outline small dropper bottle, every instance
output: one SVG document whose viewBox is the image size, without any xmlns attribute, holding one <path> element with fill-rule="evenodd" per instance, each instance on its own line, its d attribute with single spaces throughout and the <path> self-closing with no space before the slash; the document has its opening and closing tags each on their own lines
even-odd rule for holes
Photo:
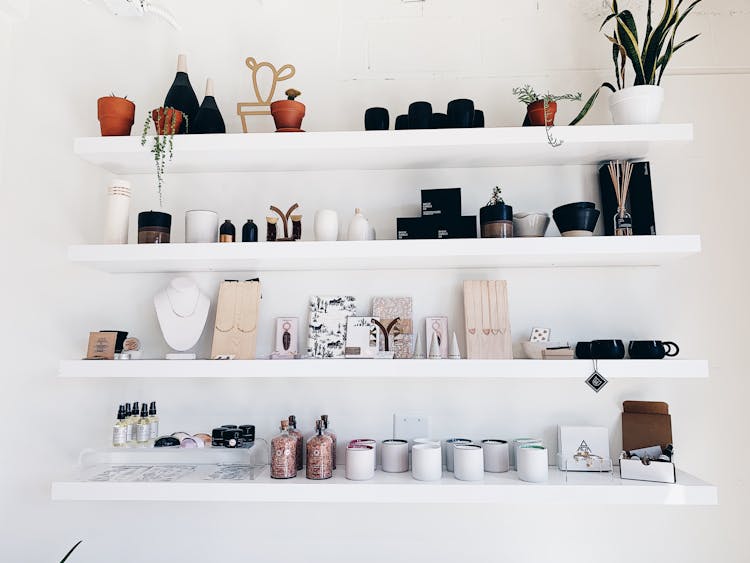
<svg viewBox="0 0 750 563">
<path fill-rule="evenodd" d="M 113 426 L 112 446 L 116 448 L 125 447 L 127 444 L 127 434 L 128 426 L 125 420 L 125 409 L 123 405 L 120 405 L 118 411 L 115 422 Z"/>
<path fill-rule="evenodd" d="M 321 416 L 321 420 L 323 427 L 323 433 L 329 436 L 332 440 L 332 469 L 336 470 L 336 453 L 337 441 L 336 434 L 330 429 L 329 424 L 329 416 L 325 414 Z"/>
<path fill-rule="evenodd" d="M 147 445 L 150 439 L 150 419 L 148 413 L 148 405 L 144 402 L 141 408 L 140 416 L 137 423 L 136 436 L 136 440 L 139 446 L 143 446 Z"/>
<path fill-rule="evenodd" d="M 124 422 L 127 427 L 126 441 L 128 445 L 132 445 L 134 441 L 134 433 L 135 427 L 133 423 L 132 411 L 130 403 L 125 403 L 124 414 Z"/>
<path fill-rule="evenodd" d="M 159 418 L 157 414 L 156 404 L 155 400 L 150 403 L 149 413 L 150 427 L 150 440 L 154 441 L 158 438 L 159 428 Z"/>
</svg>

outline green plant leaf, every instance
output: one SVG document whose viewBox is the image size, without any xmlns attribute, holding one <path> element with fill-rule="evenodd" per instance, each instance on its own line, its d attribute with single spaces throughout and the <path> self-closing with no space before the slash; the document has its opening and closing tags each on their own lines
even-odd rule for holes
<svg viewBox="0 0 750 563">
<path fill-rule="evenodd" d="M 591 108 L 597 99 L 601 89 L 605 87 L 609 89 L 613 92 L 617 91 L 613 85 L 608 82 L 604 82 L 591 96 L 584 105 L 580 112 L 574 119 L 570 124 L 571 126 L 575 125 L 583 119 Z"/>
<path fill-rule="evenodd" d="M 700 33 L 694 35 L 687 39 L 681 42 L 673 48 L 673 52 L 675 52 L 681 48 L 685 45 L 691 42 L 700 36 L 701 35 Z"/>
<path fill-rule="evenodd" d="M 632 13 L 628 9 L 617 15 L 617 29 L 618 33 L 617 37 L 621 45 L 625 48 L 627 55 L 631 62 L 635 73 L 635 85 L 640 85 L 645 83 L 645 79 L 643 63 L 641 59 L 636 26 Z"/>
<path fill-rule="evenodd" d="M 654 84 L 656 80 L 657 62 L 661 55 L 664 47 L 664 44 L 676 19 L 676 13 L 673 0 L 666 0 L 664 13 L 659 23 L 654 29 L 648 42 L 644 47 L 642 60 L 643 62 L 645 84 Z"/>
<path fill-rule="evenodd" d="M 79 540 L 69 551 L 64 557 L 61 561 L 60 563 L 65 563 L 65 562 L 77 547 L 81 544 L 83 540 Z"/>
</svg>

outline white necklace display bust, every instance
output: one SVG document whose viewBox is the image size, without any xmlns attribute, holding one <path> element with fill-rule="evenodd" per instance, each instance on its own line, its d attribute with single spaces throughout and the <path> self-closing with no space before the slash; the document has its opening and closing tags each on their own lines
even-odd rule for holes
<svg viewBox="0 0 750 563">
<path fill-rule="evenodd" d="M 179 277 L 172 280 L 168 286 L 154 297 L 154 303 L 160 327 L 165 340 L 170 347 L 180 352 L 184 352 L 194 347 L 202 335 L 208 316 L 210 305 L 210 299 L 204 294 L 193 280 L 185 277 Z M 195 359 L 195 354 L 168 354 L 167 358 Z"/>
</svg>

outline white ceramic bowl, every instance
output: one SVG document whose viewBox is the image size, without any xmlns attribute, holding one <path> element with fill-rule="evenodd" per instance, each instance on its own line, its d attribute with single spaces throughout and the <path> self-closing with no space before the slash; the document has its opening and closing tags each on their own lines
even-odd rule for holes
<svg viewBox="0 0 750 563">
<path fill-rule="evenodd" d="M 545 213 L 517 213 L 513 215 L 514 237 L 544 237 L 550 222 L 550 216 Z"/>
</svg>

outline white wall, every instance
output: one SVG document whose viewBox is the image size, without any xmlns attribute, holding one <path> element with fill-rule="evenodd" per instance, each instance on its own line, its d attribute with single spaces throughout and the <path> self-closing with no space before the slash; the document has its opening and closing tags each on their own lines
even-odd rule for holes
<svg viewBox="0 0 750 563">
<path fill-rule="evenodd" d="M 428 1 L 409 5 L 396 0 L 370 1 L 232 0 L 208 3 L 167 1 L 184 28 L 179 34 L 157 20 L 116 19 L 98 3 L 34 1 L 28 19 L 0 29 L 0 71 L 7 127 L 1 144 L 3 321 L 0 326 L 5 362 L 0 407 L 8 431 L 0 465 L 0 560 L 55 562 L 76 539 L 86 540 L 72 561 L 303 561 L 433 560 L 575 561 L 591 556 L 626 562 L 643 552 L 681 562 L 744 560 L 747 491 L 744 406 L 750 386 L 743 369 L 747 306 L 744 220 L 750 205 L 744 170 L 747 118 L 742 99 L 750 84 L 745 58 L 749 44 L 747 1 L 713 1 L 685 25 L 685 34 L 697 29 L 705 35 L 679 55 L 667 81 L 666 122 L 695 122 L 697 141 L 686 147 L 653 151 L 658 230 L 665 234 L 701 233 L 703 255 L 663 269 L 264 274 L 259 352 L 270 352 L 273 317 L 304 314 L 307 296 L 320 292 L 352 292 L 365 306 L 373 295 L 413 294 L 416 319 L 442 312 L 461 331 L 460 281 L 476 276 L 510 280 L 512 324 L 517 342 L 534 326 L 551 326 L 556 336 L 572 342 L 599 337 L 675 339 L 686 357 L 710 359 L 710 381 L 613 381 L 597 396 L 581 382 L 500 381 L 422 382 L 126 381 L 62 381 L 55 378 L 58 359 L 80 357 L 90 330 L 121 327 L 140 337 L 151 357 L 165 350 L 149 300 L 170 278 L 162 275 L 105 275 L 66 262 L 67 244 L 100 241 L 107 174 L 72 155 L 72 137 L 98 134 L 95 98 L 113 91 L 137 102 L 136 133 L 148 110 L 159 105 L 170 83 L 177 52 L 188 52 L 191 78 L 198 91 L 210 73 L 230 132 L 241 130 L 234 103 L 250 99 L 246 56 L 297 65 L 297 75 L 288 85 L 302 89 L 308 130 L 360 129 L 365 107 L 385 104 L 394 116 L 417 98 L 441 106 L 454 97 L 471 96 L 486 113 L 489 126 L 519 124 L 523 109 L 510 94 L 511 87 L 527 81 L 550 91 L 588 91 L 610 75 L 608 42 L 597 32 L 601 8 L 599 0 Z M 669 401 L 681 467 L 719 485 L 721 506 L 708 508 L 310 505 L 51 503 L 48 485 L 70 471 L 81 448 L 106 444 L 117 403 L 135 400 L 158 400 L 164 430 L 204 431 L 227 421 L 253 422 L 268 437 L 281 417 L 293 411 L 307 427 L 318 413 L 329 412 L 341 436 L 388 436 L 393 411 L 421 411 L 432 415 L 434 435 L 462 434 L 476 438 L 542 435 L 553 443 L 558 422 L 609 425 L 613 452 L 620 446 L 619 412 L 625 398 Z M 497 182 L 505 187 L 506 200 L 520 210 L 543 209 L 596 193 L 592 167 L 564 168 L 220 175 L 167 178 L 166 208 L 176 216 L 175 238 L 182 240 L 181 217 L 186 208 L 211 208 L 240 225 L 250 216 L 261 222 L 269 204 L 301 203 L 307 234 L 316 208 L 333 207 L 345 218 L 358 206 L 363 207 L 382 237 L 393 237 L 395 215 L 416 214 L 420 187 L 463 186 L 465 212 L 476 212 Z M 135 176 L 136 208 L 158 207 L 153 177 Z M 213 295 L 222 276 L 203 274 L 194 276 Z M 599 103 L 587 122 L 607 123 L 606 103 Z M 575 115 L 575 105 L 564 105 L 561 120 Z"/>
</svg>

